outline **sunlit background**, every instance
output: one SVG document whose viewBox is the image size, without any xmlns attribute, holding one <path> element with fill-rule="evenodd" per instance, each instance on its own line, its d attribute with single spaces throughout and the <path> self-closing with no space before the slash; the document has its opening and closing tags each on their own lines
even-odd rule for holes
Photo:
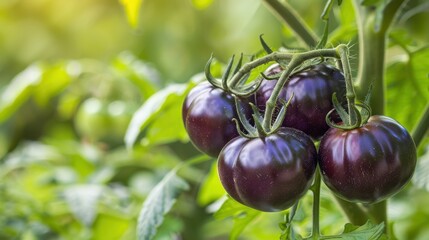
<svg viewBox="0 0 429 240">
<path fill-rule="evenodd" d="M 119 0 L 0 0 L 0 239 L 125 239 L 135 239 L 137 218 L 143 202 L 152 188 L 173 168 L 184 161 L 200 155 L 190 143 L 183 128 L 180 110 L 184 95 L 192 83 L 195 74 L 202 72 L 211 54 L 219 61 L 214 65 L 215 71 L 233 55 L 244 54 L 248 57 L 261 51 L 259 36 L 263 34 L 265 40 L 274 50 L 280 47 L 297 48 L 306 47 L 266 7 L 260 0 L 215 0 L 206 6 L 201 6 L 197 3 L 210 1 L 172 0 L 143 0 L 135 26 L 129 22 L 123 6 Z M 422 0 L 411 1 L 404 11 L 409 10 L 397 23 L 389 39 L 387 89 L 393 89 L 387 96 L 387 113 L 411 130 L 429 98 L 427 75 L 429 51 L 420 51 L 411 56 L 399 45 L 406 46 L 410 52 L 428 45 L 429 35 L 427 28 L 429 6 Z M 215 201 L 223 196 L 224 192 L 218 181 L 214 161 L 183 169 L 181 175 L 192 187 L 179 198 L 172 214 L 167 216 L 155 239 L 227 239 L 233 225 L 233 220 L 214 219 L 210 210 L 218 207 Z M 392 201 L 390 213 L 398 224 L 396 232 L 400 239 L 428 239 L 429 195 L 424 189 L 429 187 L 423 171 L 415 181 L 422 187 L 409 187 Z M 352 62 L 356 68 L 358 44 L 351 1 L 343 1 L 341 8 L 336 8 L 332 14 L 330 44 L 349 43 L 353 48 L 355 57 Z M 283 215 L 265 214 L 243 232 L 243 239 L 277 239 L 281 231 L 277 224 L 283 220 Z M 327 190 L 322 191 L 321 225 L 324 233 L 339 233 L 346 221 Z M 324 4 L 319 1 L 289 1 L 318 36 L 323 32 L 324 23 L 319 18 Z M 126 149 L 124 138 L 134 113 L 153 96 L 159 96 L 139 113 L 147 118 L 130 146 Z M 302 200 L 302 207 L 296 218 L 298 230 L 308 231 L 311 224 L 311 196 Z M 398 81 L 411 77 L 405 73 L 411 69 L 416 71 L 412 81 Z M 424 159 L 428 163 L 429 155 L 425 154 Z"/>
</svg>

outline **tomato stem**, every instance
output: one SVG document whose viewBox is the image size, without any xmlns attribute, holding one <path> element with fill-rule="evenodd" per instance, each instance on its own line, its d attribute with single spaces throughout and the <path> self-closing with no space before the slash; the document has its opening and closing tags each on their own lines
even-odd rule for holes
<svg viewBox="0 0 429 240">
<path fill-rule="evenodd" d="M 277 0 L 263 0 L 268 6 L 270 10 L 271 10 L 288 25 L 293 32 L 300 38 L 310 47 L 315 47 L 319 41 L 318 38 L 296 11 L 289 5 L 287 1 L 282 1 L 281 3 Z"/>
<path fill-rule="evenodd" d="M 356 125 L 356 124 L 360 125 L 360 121 L 358 124 L 356 114 L 360 114 L 355 111 L 355 101 L 356 95 L 354 90 L 352 77 L 351 73 L 351 69 L 349 61 L 348 47 L 345 45 L 340 45 L 336 48 L 338 49 L 341 60 L 341 64 L 343 68 L 343 72 L 345 77 L 346 89 L 346 96 L 348 108 L 348 114 L 349 118 L 347 124 L 350 125 Z"/>
<path fill-rule="evenodd" d="M 241 79 L 253 69 L 261 65 L 266 64 L 273 61 L 282 60 L 288 60 L 292 59 L 293 55 L 293 53 L 274 52 L 272 53 L 244 64 L 243 65 L 238 71 L 234 74 L 229 82 L 229 86 L 232 87 L 236 85 Z"/>
<path fill-rule="evenodd" d="M 385 200 L 380 202 L 372 204 L 368 206 L 369 213 L 372 219 L 377 223 L 385 222 L 385 227 L 387 228 L 387 222 L 386 223 L 387 215 L 387 200 Z M 387 232 L 387 229 L 384 230 Z"/>
<path fill-rule="evenodd" d="M 334 195 L 335 198 L 337 202 L 351 223 L 355 225 L 362 225 L 366 223 L 368 219 L 368 215 L 367 214 L 358 204 L 347 201 L 340 198 Z"/>
</svg>

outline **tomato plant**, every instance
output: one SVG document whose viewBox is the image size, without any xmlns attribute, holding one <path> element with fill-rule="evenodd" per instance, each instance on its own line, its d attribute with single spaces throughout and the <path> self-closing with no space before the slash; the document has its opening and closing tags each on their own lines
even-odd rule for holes
<svg viewBox="0 0 429 240">
<path fill-rule="evenodd" d="M 241 59 L 235 65 L 235 70 L 230 76 L 230 71 L 234 65 L 232 57 L 225 70 L 223 81 L 213 85 L 225 87 L 234 98 L 254 96 L 255 102 L 249 102 L 253 115 L 245 114 L 236 101 L 237 115 L 233 117 L 225 115 L 226 119 L 237 122 L 237 137 L 222 143 L 223 147 L 216 161 L 221 184 L 229 197 L 215 215 L 232 215 L 235 223 L 247 223 L 257 216 L 259 211 L 287 211 L 284 220 L 280 225 L 282 239 L 302 239 L 294 228 L 296 211 L 300 210 L 299 202 L 304 202 L 307 190 L 312 191 L 312 231 L 306 239 L 344 238 L 358 236 L 363 239 L 382 239 L 386 237 L 395 238 L 388 222 L 387 213 L 388 206 L 386 200 L 394 198 L 412 178 L 416 167 L 418 154 L 417 149 L 428 126 L 427 110 L 417 124 L 413 133 L 391 118 L 385 116 L 386 84 L 384 80 L 386 40 L 390 30 L 405 1 L 393 0 L 384 5 L 379 2 L 353 1 L 353 6 L 348 5 L 355 10 L 359 46 L 347 45 L 345 41 L 336 41 L 328 37 L 336 32 L 330 32 L 332 13 L 343 1 L 327 1 L 320 18 L 326 27 L 320 37 L 315 34 L 289 3 L 272 0 L 265 0 L 266 4 L 292 31 L 305 47 L 300 49 L 295 49 L 285 46 L 275 50 L 260 36 L 263 54 L 258 54 L 243 64 Z M 350 223 L 358 226 L 351 228 L 346 227 L 342 234 L 321 234 L 320 221 L 321 195 L 330 191 Z M 234 203 L 232 199 L 248 207 L 244 212 L 236 213 L 231 210 Z M 200 135 L 211 133 L 213 128 L 208 128 L 195 122 Z M 215 141 L 198 141 L 188 129 L 190 139 L 196 145 L 202 142 L 214 147 Z M 214 82 L 210 70 L 211 58 L 205 68 L 207 81 Z M 232 238 L 236 238 L 243 229 L 243 224 L 233 228 Z M 232 104 L 227 107 L 212 104 L 214 113 L 223 109 L 232 109 Z M 182 111 L 186 117 L 190 106 L 186 100 Z M 212 120 L 211 125 L 223 126 L 223 120 Z M 299 163 L 303 158 L 310 168 L 304 170 Z M 316 157 L 313 144 L 320 145 Z M 359 63 L 355 62 L 352 55 L 358 55 Z M 203 94 L 204 98 L 209 98 L 210 94 Z M 323 188 L 322 181 L 329 187 Z M 410 48 L 403 46 L 408 53 Z M 241 215 L 247 216 L 240 220 Z M 188 123 L 184 118 L 186 128 Z"/>
<path fill-rule="evenodd" d="M 278 0 L 194 1 L 119 1 L 125 7 L 121 10 L 114 1 L 69 1 L 60 9 L 56 0 L 6 0 L 0 6 L 0 29 L 0 196 L 0 239 L 199 239 L 283 239 L 428 239 L 427 222 L 429 215 L 429 104 L 428 74 L 429 62 L 427 0 L 374 0 L 282 1 Z M 131 26 L 125 25 L 124 13 Z"/>
</svg>

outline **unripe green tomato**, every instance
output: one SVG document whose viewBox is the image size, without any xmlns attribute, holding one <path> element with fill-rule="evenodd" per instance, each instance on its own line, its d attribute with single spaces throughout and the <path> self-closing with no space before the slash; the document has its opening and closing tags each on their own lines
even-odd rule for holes
<svg viewBox="0 0 429 240">
<path fill-rule="evenodd" d="M 95 142 L 104 142 L 113 145 L 122 144 L 125 133 L 132 116 L 135 109 L 134 104 L 129 104 L 121 100 L 110 102 L 105 101 L 95 98 L 89 98 L 82 103 L 77 112 L 75 118 L 75 124 L 76 130 L 80 136 Z"/>
</svg>

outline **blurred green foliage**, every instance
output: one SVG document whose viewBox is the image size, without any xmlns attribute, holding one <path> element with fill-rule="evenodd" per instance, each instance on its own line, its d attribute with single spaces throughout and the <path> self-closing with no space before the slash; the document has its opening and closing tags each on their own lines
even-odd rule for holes
<svg viewBox="0 0 429 240">
<path fill-rule="evenodd" d="M 223 63 L 233 54 L 243 53 L 250 55 L 260 51 L 258 36 L 262 34 L 271 47 L 276 49 L 283 45 L 295 48 L 303 47 L 290 30 L 275 19 L 259 0 L 171 1 L 144 0 L 137 10 L 136 27 L 131 26 L 121 1 L 1 0 L 0 5 L 0 239 L 136 239 L 138 217 L 144 201 L 153 189 L 170 170 L 192 158 L 201 156 L 188 141 L 181 119 L 181 104 L 187 92 L 201 77 L 200 73 L 212 52 L 219 61 L 214 68 L 221 69 Z M 214 159 L 194 165 L 183 165 L 176 174 L 189 184 L 189 189 L 179 196 L 176 203 L 157 231 L 155 239 L 226 239 L 231 233 L 244 239 L 277 239 L 281 233 L 279 223 L 284 222 L 285 213 L 256 213 L 236 203 L 226 200 L 216 172 Z M 387 114 L 397 119 L 411 131 L 429 98 L 427 47 L 429 32 L 425 27 L 429 19 L 426 1 L 413 1 L 404 9 L 389 38 L 387 81 Z M 427 174 L 420 172 L 405 190 L 391 200 L 389 212 L 398 239 L 426 239 L 429 235 L 427 228 L 429 194 Z M 329 44 L 350 43 L 357 56 L 356 26 L 350 1 L 344 1 L 342 7 L 334 9 Z M 324 235 L 342 232 L 346 220 L 327 189 L 322 188 L 321 225 Z M 324 3 L 294 0 L 291 3 L 316 33 L 322 33 L 323 25 L 319 18 Z M 301 202 L 294 219 L 295 231 L 308 234 L 311 225 L 311 194 L 307 194 Z M 420 163 L 423 170 L 428 168 L 427 152 Z M 424 154 L 428 138 L 419 151 Z"/>
</svg>

